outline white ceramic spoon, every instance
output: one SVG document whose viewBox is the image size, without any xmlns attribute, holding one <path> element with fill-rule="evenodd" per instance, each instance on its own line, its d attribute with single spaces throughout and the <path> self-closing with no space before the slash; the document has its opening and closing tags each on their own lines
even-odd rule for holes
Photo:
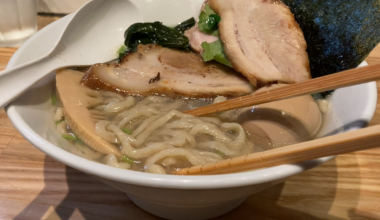
<svg viewBox="0 0 380 220">
<path fill-rule="evenodd" d="M 106 62 L 111 60 L 117 58 L 117 50 L 123 45 L 124 39 L 124 32 L 131 24 L 143 21 L 142 17 L 136 7 L 127 0 L 93 0 L 86 4 L 75 13 L 63 31 L 58 41 L 48 54 L 31 62 L 16 67 L 2 72 L 0 72 L 0 108 L 3 107 L 23 93 L 40 79 L 59 68 L 71 66 L 91 65 L 95 63 Z"/>
</svg>

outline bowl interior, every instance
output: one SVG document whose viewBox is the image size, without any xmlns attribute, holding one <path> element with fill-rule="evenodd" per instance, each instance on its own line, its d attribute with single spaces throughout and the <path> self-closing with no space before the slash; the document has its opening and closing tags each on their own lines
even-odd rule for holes
<svg viewBox="0 0 380 220">
<path fill-rule="evenodd" d="M 56 131 L 53 119 L 53 107 L 50 102 L 54 87 L 54 73 L 52 73 L 37 83 L 28 91 L 8 106 L 6 110 L 11 120 L 23 136 L 38 148 L 50 156 L 70 166 L 83 171 L 110 179 L 136 184 L 170 188 L 220 188 L 265 182 L 290 176 L 323 163 L 332 157 L 322 158 L 297 164 L 284 165 L 255 171 L 234 174 L 207 176 L 179 176 L 150 174 L 118 169 L 90 161 L 71 154 L 64 150 L 69 143 L 62 138 Z M 371 119 L 375 111 L 377 97 L 376 84 L 373 82 L 339 89 L 334 92 L 331 98 L 329 111 L 325 114 L 323 126 L 318 135 L 320 137 L 365 127 Z M 8 64 L 8 68 L 30 61 L 47 53 L 54 43 L 71 15 L 55 22 L 33 36 L 17 51 Z M 155 13 L 147 1 L 135 1 L 136 5 L 142 10 L 146 20 L 160 20 L 167 24 L 175 24 L 197 13 L 203 1 L 183 1 L 182 5 L 173 5 L 177 9 L 176 13 L 183 14 L 175 20 L 168 19 L 168 13 Z M 160 11 L 160 7 L 166 8 L 162 5 L 154 5 L 155 11 Z M 150 10 L 148 14 L 145 10 Z"/>
</svg>

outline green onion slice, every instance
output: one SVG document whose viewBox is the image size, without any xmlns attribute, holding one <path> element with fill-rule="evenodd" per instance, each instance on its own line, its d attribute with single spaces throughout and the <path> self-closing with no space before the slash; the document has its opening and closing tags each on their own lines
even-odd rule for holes
<svg viewBox="0 0 380 220">
<path fill-rule="evenodd" d="M 123 132 L 129 135 L 130 135 L 134 132 L 130 129 L 125 128 L 120 130 L 124 131 Z"/>
<path fill-rule="evenodd" d="M 132 165 L 134 162 L 133 160 L 125 156 L 123 156 L 122 159 L 122 161 L 126 162 Z"/>
<path fill-rule="evenodd" d="M 62 134 L 62 137 L 66 139 L 67 140 L 77 140 L 78 139 L 75 135 L 71 134 Z"/>
</svg>

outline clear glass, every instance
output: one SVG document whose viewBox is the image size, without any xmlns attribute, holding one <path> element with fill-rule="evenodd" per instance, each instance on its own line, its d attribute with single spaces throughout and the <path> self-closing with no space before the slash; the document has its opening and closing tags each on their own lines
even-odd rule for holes
<svg viewBox="0 0 380 220">
<path fill-rule="evenodd" d="M 37 0 L 0 0 L 0 47 L 14 47 L 19 46 L 27 39 L 37 31 Z"/>
</svg>

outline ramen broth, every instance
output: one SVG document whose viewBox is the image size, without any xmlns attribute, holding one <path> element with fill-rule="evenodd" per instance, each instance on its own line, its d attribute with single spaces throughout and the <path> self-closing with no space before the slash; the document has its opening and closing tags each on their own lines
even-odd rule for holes
<svg viewBox="0 0 380 220">
<path fill-rule="evenodd" d="M 120 160 L 114 155 L 103 155 L 84 145 L 72 131 L 64 120 L 63 110 L 58 101 L 54 119 L 57 124 L 57 129 L 61 135 L 73 143 L 75 149 L 71 151 L 88 159 L 116 167 L 154 173 L 168 173 L 181 168 L 220 161 L 224 159 L 261 151 L 261 149 L 252 142 L 241 125 L 237 123 L 237 110 L 233 110 L 214 115 L 210 117 L 197 117 L 181 113 L 183 111 L 226 100 L 223 96 L 215 99 L 175 99 L 161 96 L 137 97 L 129 96 L 125 97 L 111 92 L 99 91 L 103 99 L 103 104 L 96 106 L 93 110 L 100 111 L 105 115 L 104 119 L 96 122 L 95 131 L 97 135 L 116 146 L 124 156 Z"/>
<path fill-rule="evenodd" d="M 312 139 L 320 128 L 322 115 L 315 100 L 310 96 L 303 96 L 247 108 L 232 110 L 201 117 L 197 117 L 182 113 L 184 111 L 227 100 L 224 96 L 219 96 L 214 99 L 194 99 L 172 98 L 161 96 L 150 96 L 146 97 L 134 96 L 123 96 L 113 92 L 92 90 L 101 99 L 101 103 L 88 109 L 93 115 L 94 131 L 96 135 L 116 147 L 122 156 L 99 153 L 79 139 L 82 135 L 74 133 L 64 118 L 64 109 L 58 97 L 53 117 L 59 134 L 72 143 L 64 149 L 84 158 L 118 168 L 154 173 L 171 173 L 179 169 L 191 166 L 217 162 L 225 159 L 284 146 Z M 287 86 L 285 85 L 273 85 L 270 87 Z M 263 88 L 259 90 L 265 91 L 271 88 Z"/>
</svg>

